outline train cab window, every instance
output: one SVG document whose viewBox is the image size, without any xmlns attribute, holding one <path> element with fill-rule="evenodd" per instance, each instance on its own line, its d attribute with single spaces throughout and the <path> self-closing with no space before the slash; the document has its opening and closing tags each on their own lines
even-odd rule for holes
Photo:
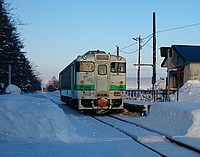
<svg viewBox="0 0 200 157">
<path fill-rule="evenodd" d="M 94 62 L 89 61 L 85 61 L 83 62 L 76 62 L 76 72 L 93 72 L 94 70 Z"/>
<path fill-rule="evenodd" d="M 112 62 L 111 65 L 111 72 L 114 73 L 126 73 L 126 63 Z"/>
<path fill-rule="evenodd" d="M 98 65 L 98 74 L 101 75 L 106 75 L 107 73 L 107 66 L 105 65 Z"/>
</svg>

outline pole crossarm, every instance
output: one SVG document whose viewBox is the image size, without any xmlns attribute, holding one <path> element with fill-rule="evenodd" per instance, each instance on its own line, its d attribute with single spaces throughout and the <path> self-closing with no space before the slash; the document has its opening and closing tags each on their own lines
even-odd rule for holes
<svg viewBox="0 0 200 157">
<path fill-rule="evenodd" d="M 153 68 L 153 64 L 132 64 L 135 66 L 152 66 Z"/>
</svg>

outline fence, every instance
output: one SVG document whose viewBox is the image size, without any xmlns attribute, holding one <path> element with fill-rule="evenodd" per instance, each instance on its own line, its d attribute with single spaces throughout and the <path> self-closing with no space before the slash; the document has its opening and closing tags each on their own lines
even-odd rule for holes
<svg viewBox="0 0 200 157">
<path fill-rule="evenodd" d="M 167 91 L 166 89 L 164 90 L 154 90 L 156 91 L 150 90 L 140 90 L 139 93 L 140 91 L 140 96 L 138 99 L 137 95 L 138 97 L 138 90 L 126 90 L 125 99 L 139 100 L 152 101 L 153 99 L 154 91 L 155 93 L 155 101 L 161 101 L 165 102 L 167 99 Z M 171 94 L 175 94 L 173 93 L 177 92 L 177 89 L 170 89 L 169 91 L 169 95 Z"/>
</svg>

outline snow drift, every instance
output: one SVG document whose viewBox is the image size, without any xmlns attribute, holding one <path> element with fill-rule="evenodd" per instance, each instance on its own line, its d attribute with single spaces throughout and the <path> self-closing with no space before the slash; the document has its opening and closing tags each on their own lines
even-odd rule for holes
<svg viewBox="0 0 200 157">
<path fill-rule="evenodd" d="M 185 135 L 191 137 L 200 137 L 200 99 L 199 95 L 200 91 L 200 81 L 196 80 L 190 80 L 182 86 L 179 90 L 179 98 L 180 98 L 179 102 L 171 102 L 154 103 L 151 108 L 151 114 L 150 119 L 154 119 L 154 123 L 158 123 L 161 127 L 157 129 L 159 129 L 163 128 L 164 132 L 168 135 L 174 136 L 179 135 Z M 175 101 L 176 99 L 177 93 L 175 93 L 175 94 L 171 96 L 172 100 Z M 156 117 L 160 117 L 157 120 Z"/>
<path fill-rule="evenodd" d="M 0 98 L 0 140 L 20 140 L 43 141 L 57 141 L 70 142 L 77 138 L 76 134 L 72 134 L 74 128 L 72 127 L 71 123 L 60 108 L 50 101 L 46 99 L 38 98 L 34 98 L 29 96 L 21 95 L 2 95 Z"/>
<path fill-rule="evenodd" d="M 15 85 L 12 84 L 8 85 L 8 86 L 5 91 L 7 94 L 20 94 L 21 93 L 21 89 Z"/>
<path fill-rule="evenodd" d="M 186 82 L 179 90 L 179 102 L 195 103 L 199 103 L 200 101 L 200 96 L 199 98 L 200 90 L 200 81 L 196 80 L 190 80 Z M 170 100 L 174 102 L 175 101 L 177 100 L 177 91 L 174 95 L 170 95 Z"/>
<path fill-rule="evenodd" d="M 200 119 L 197 115 L 200 114 L 200 105 L 195 103 L 189 103 L 191 104 L 185 103 L 173 103 L 175 102 L 162 103 L 158 102 L 160 103 L 154 103 L 151 108 L 151 112 L 149 118 L 148 118 L 154 126 L 158 127 L 157 130 L 160 130 L 160 132 L 164 132 L 166 135 L 173 136 L 182 136 L 192 132 L 191 127 L 200 129 L 198 125 L 195 125 L 199 123 L 197 123 Z M 200 137 L 200 135 L 198 132 L 194 132 L 195 136 L 196 136 Z M 192 114 L 196 112 L 198 114 Z"/>
</svg>

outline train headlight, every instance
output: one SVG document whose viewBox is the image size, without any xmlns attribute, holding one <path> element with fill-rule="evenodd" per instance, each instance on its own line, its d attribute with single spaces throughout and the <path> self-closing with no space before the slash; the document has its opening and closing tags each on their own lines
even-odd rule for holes
<svg viewBox="0 0 200 157">
<path fill-rule="evenodd" d="M 114 91 L 114 96 L 121 96 L 121 92 L 119 91 Z"/>
<path fill-rule="evenodd" d="M 81 57 L 85 60 L 87 59 L 87 56 L 85 55 Z"/>
<path fill-rule="evenodd" d="M 121 56 L 118 56 L 117 59 L 118 60 L 120 61 L 122 58 Z"/>
<path fill-rule="evenodd" d="M 121 84 L 123 84 L 123 81 L 118 82 Z"/>
</svg>

